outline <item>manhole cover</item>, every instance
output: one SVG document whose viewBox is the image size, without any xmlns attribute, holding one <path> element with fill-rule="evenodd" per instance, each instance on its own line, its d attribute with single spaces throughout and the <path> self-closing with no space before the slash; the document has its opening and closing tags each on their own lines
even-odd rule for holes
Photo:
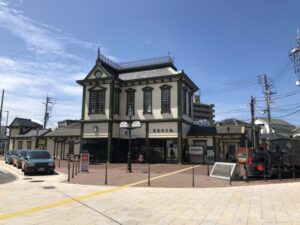
<svg viewBox="0 0 300 225">
<path fill-rule="evenodd" d="M 29 181 L 35 183 L 35 182 L 39 183 L 37 182 L 44 182 L 44 180 L 31 180 L 33 181 Z"/>
<path fill-rule="evenodd" d="M 32 180 L 32 178 L 23 178 L 23 180 Z"/>
<path fill-rule="evenodd" d="M 47 189 L 55 189 L 55 186 L 45 186 L 42 188 Z"/>
</svg>

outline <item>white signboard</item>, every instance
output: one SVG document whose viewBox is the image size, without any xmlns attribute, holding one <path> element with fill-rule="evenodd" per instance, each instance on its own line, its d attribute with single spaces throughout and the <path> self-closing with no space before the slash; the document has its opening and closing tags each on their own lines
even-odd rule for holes
<svg viewBox="0 0 300 225">
<path fill-rule="evenodd" d="M 129 126 L 129 124 L 125 121 L 120 123 L 120 128 L 128 128 Z"/>
<path fill-rule="evenodd" d="M 141 122 L 139 121 L 133 121 L 131 126 L 134 128 L 140 128 L 141 126 Z"/>
<path fill-rule="evenodd" d="M 214 165 L 212 171 L 211 169 L 210 177 L 221 178 L 221 179 L 225 179 L 229 180 L 229 177 L 232 177 L 236 167 L 236 163 L 230 163 L 220 162 L 216 162 Z"/>
<path fill-rule="evenodd" d="M 190 146 L 189 149 L 189 154 L 192 155 L 203 155 L 203 146 Z"/>
</svg>

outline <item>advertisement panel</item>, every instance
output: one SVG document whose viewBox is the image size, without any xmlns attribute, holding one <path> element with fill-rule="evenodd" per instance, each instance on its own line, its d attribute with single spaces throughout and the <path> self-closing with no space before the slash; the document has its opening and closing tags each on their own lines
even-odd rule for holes
<svg viewBox="0 0 300 225">
<path fill-rule="evenodd" d="M 80 159 L 80 171 L 83 172 L 88 172 L 89 170 L 89 162 L 90 154 L 87 152 L 83 152 L 79 155 L 81 156 Z"/>
</svg>

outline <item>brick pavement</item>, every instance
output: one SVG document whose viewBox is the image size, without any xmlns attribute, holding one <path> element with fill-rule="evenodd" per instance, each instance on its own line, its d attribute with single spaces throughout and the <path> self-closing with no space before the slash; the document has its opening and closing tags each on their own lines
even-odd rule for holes
<svg viewBox="0 0 300 225">
<path fill-rule="evenodd" d="M 132 166 L 133 173 L 126 173 L 127 164 L 122 164 L 115 163 L 111 164 L 108 164 L 108 185 L 115 186 L 120 186 L 148 179 L 148 164 L 133 163 Z M 192 169 L 175 174 L 151 181 L 151 187 L 161 187 L 184 188 L 192 187 Z M 70 183 L 76 184 L 105 185 L 105 163 L 101 163 L 103 164 L 91 165 L 88 173 L 81 173 L 71 179 Z M 215 187 L 225 187 L 229 186 L 229 181 L 220 179 L 207 177 L 207 165 L 201 165 L 195 168 L 194 184 L 196 188 Z M 165 164 L 151 164 L 150 168 L 151 170 L 151 179 L 167 174 L 171 172 L 191 167 L 193 165 Z M 297 182 L 300 180 L 286 179 L 280 181 L 275 179 L 273 180 L 269 180 L 265 182 L 261 180 L 251 181 L 248 184 L 244 181 L 232 181 L 232 186 L 241 186 L 265 184 L 280 183 L 293 182 Z M 67 161 L 61 160 L 60 167 L 58 169 L 58 161 L 56 162 L 57 170 L 67 174 Z M 135 186 L 144 187 L 148 186 L 146 182 L 137 185 Z M 210 165 L 210 170 L 212 169 L 212 165 Z"/>
</svg>

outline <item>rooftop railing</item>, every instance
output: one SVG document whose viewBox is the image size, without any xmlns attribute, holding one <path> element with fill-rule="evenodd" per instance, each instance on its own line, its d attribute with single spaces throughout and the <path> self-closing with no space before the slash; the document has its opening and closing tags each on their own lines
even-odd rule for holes
<svg viewBox="0 0 300 225">
<path fill-rule="evenodd" d="M 102 62 L 103 62 L 114 68 L 118 70 L 126 69 L 137 68 L 141 67 L 148 66 L 158 65 L 171 63 L 172 65 L 174 62 L 174 60 L 171 56 L 153 58 L 140 60 L 125 62 L 117 63 L 113 61 L 107 57 L 103 55 L 100 56 Z"/>
</svg>

